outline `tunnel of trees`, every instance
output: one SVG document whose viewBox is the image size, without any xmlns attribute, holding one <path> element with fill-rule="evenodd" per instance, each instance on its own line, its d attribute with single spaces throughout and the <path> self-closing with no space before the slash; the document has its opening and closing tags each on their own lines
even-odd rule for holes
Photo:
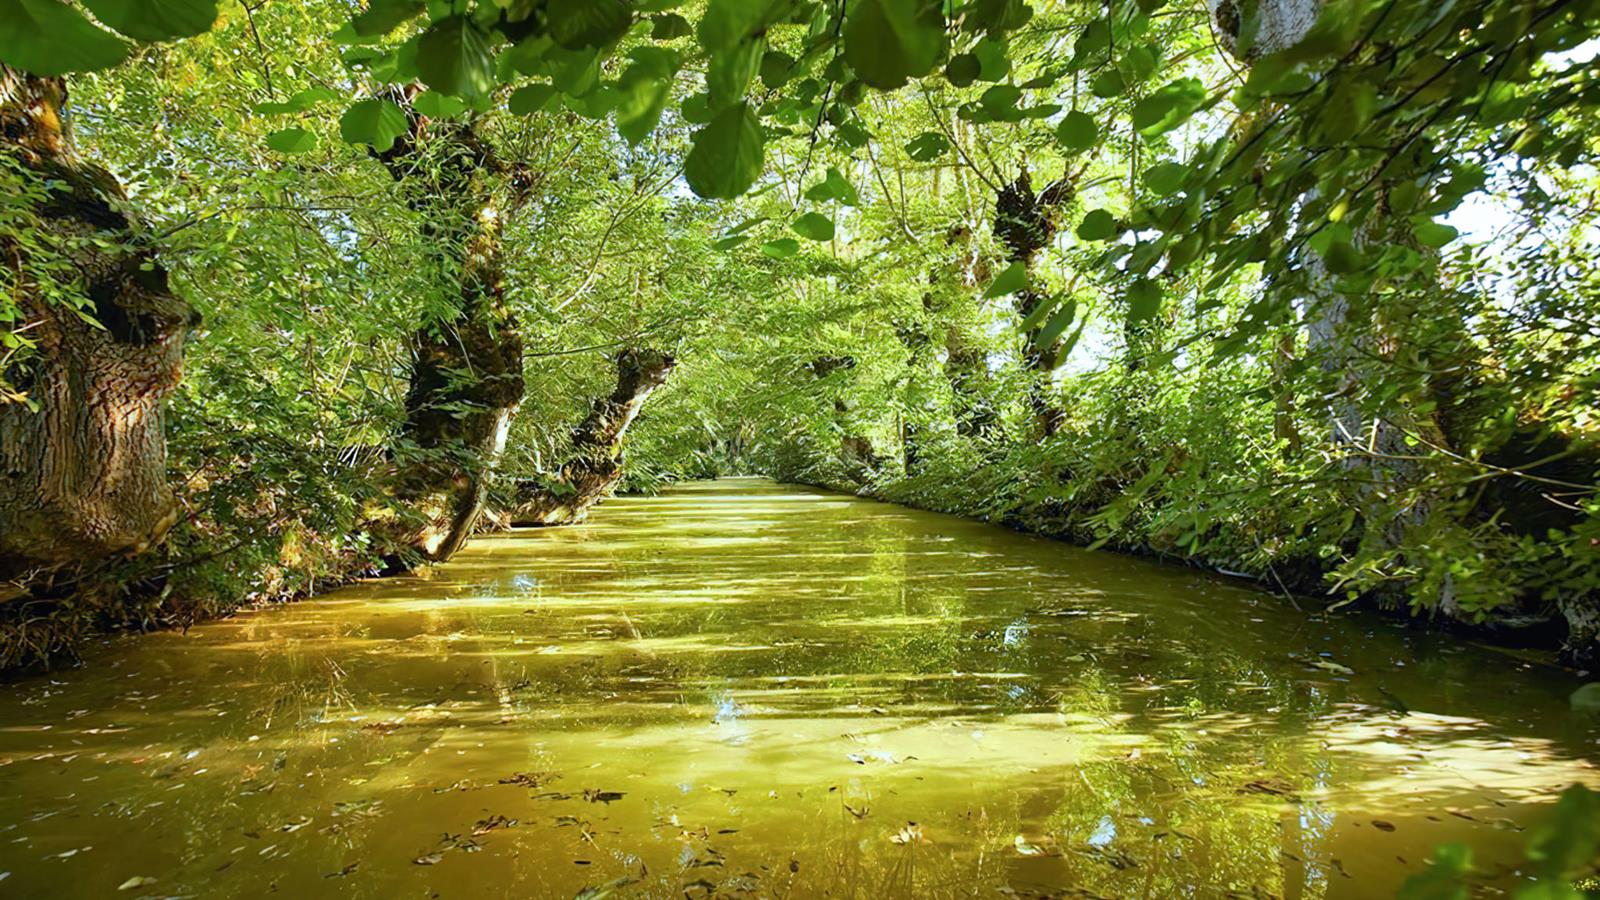
<svg viewBox="0 0 1600 900">
<path fill-rule="evenodd" d="M 1104 0 L 74 0 L 0 0 L 0 668 L 59 663 L 93 630 L 182 624 L 364 577 L 444 561 L 483 530 L 575 523 L 616 490 L 651 492 L 674 480 L 756 472 L 1245 575 L 1276 590 L 1382 607 L 1439 627 L 1479 629 L 1592 666 L 1600 654 L 1600 173 L 1600 3 L 1595 0 Z"/>
</svg>

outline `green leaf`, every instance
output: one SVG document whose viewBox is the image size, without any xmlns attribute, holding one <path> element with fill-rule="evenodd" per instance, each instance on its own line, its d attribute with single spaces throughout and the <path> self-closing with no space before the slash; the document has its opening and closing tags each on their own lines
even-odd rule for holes
<svg viewBox="0 0 1600 900">
<path fill-rule="evenodd" d="M 1128 320 L 1130 324 L 1140 324 L 1154 319 L 1161 310 L 1163 295 L 1159 284 L 1149 279 L 1141 278 L 1130 285 L 1126 293 L 1128 305 Z"/>
<path fill-rule="evenodd" d="M 620 96 L 614 88 L 607 86 L 580 96 L 567 96 L 563 98 L 564 105 L 569 109 L 587 118 L 598 121 L 604 119 L 616 109 Z"/>
<path fill-rule="evenodd" d="M 1585 864 L 1592 863 L 1600 852 L 1600 795 L 1581 785 L 1574 785 L 1565 791 L 1556 805 L 1553 817 L 1534 831 L 1529 840 L 1528 858 L 1538 863 L 1546 878 L 1561 879 L 1577 874 Z"/>
<path fill-rule="evenodd" d="M 948 140 L 940 133 L 929 131 L 921 134 L 906 144 L 905 149 L 910 158 L 919 162 L 928 162 L 941 156 L 949 150 L 951 146 Z"/>
<path fill-rule="evenodd" d="M 1095 77 L 1091 82 L 1091 91 L 1096 97 L 1109 98 L 1120 95 L 1126 88 L 1126 81 L 1121 72 L 1115 68 L 1108 68 Z"/>
<path fill-rule="evenodd" d="M 423 80 L 433 89 L 458 97 L 471 98 L 488 94 L 496 84 L 494 61 L 487 35 L 474 23 L 463 16 L 451 16 L 432 25 L 423 35 L 418 45 L 417 68 Z"/>
<path fill-rule="evenodd" d="M 779 259 L 791 257 L 798 253 L 800 246 L 799 242 L 792 238 L 780 238 L 764 243 L 761 248 L 762 253 L 772 258 Z"/>
<path fill-rule="evenodd" d="M 1040 326 L 1054 309 L 1063 301 L 1059 295 L 1053 295 L 1048 297 L 1042 297 L 1034 304 L 1032 309 L 1022 320 L 1019 324 L 1019 331 L 1030 332 Z M 1076 300 L 1069 300 L 1068 302 L 1075 304 Z"/>
<path fill-rule="evenodd" d="M 459 99 L 434 91 L 426 91 L 416 96 L 412 101 L 412 106 L 419 114 L 432 118 L 448 118 L 459 114 L 467 110 L 467 105 Z"/>
<path fill-rule="evenodd" d="M 593 48 L 570 50 L 552 46 L 545 54 L 546 68 L 555 87 L 572 97 L 582 97 L 596 90 L 601 83 L 601 54 Z"/>
<path fill-rule="evenodd" d="M 964 53 L 953 57 L 947 65 L 945 71 L 946 79 L 953 85 L 957 87 L 966 87 L 978 80 L 982 72 L 982 63 L 974 53 Z"/>
<path fill-rule="evenodd" d="M 1077 311 L 1077 301 L 1069 299 L 1050 319 L 1040 330 L 1035 339 L 1035 344 L 1040 347 L 1048 347 L 1056 342 L 1075 319 Z"/>
<path fill-rule="evenodd" d="M 74 72 L 95 71 L 117 65 L 125 59 L 129 49 L 127 44 L 114 35 L 95 26 L 79 13 L 58 0 L 0 0 L 0 61 L 40 76 L 59 76 Z"/>
<path fill-rule="evenodd" d="M 857 206 L 859 202 L 859 195 L 854 186 L 835 168 L 830 167 L 824 180 L 812 186 L 804 195 L 807 199 L 817 202 L 837 201 L 847 206 Z"/>
<path fill-rule="evenodd" d="M 754 38 L 739 43 L 712 56 L 706 71 L 706 81 L 712 110 L 720 110 L 731 104 L 740 102 L 757 74 L 765 47 L 764 39 Z"/>
<path fill-rule="evenodd" d="M 308 152 L 314 149 L 317 144 L 316 136 L 305 128 L 293 127 L 269 133 L 266 138 L 266 143 L 271 150 L 287 154 L 298 154 Z"/>
<path fill-rule="evenodd" d="M 1137 103 L 1132 110 L 1131 119 L 1133 127 L 1148 139 L 1177 128 L 1190 118 L 1207 100 L 1204 85 L 1196 78 L 1184 78 L 1172 81 Z"/>
<path fill-rule="evenodd" d="M 631 144 L 637 144 L 644 140 L 655 128 L 670 96 L 673 78 L 679 66 L 678 56 L 674 51 L 660 47 L 642 46 L 630 52 L 633 62 L 620 78 L 617 87 L 619 98 L 616 109 L 618 133 Z"/>
<path fill-rule="evenodd" d="M 1426 217 L 1417 217 L 1412 221 L 1413 233 L 1420 244 L 1431 249 L 1441 248 L 1448 244 L 1459 236 L 1458 230 L 1451 226 L 1436 222 Z"/>
<path fill-rule="evenodd" d="M 979 59 L 981 67 L 978 81 L 997 82 L 1003 80 L 1011 72 L 1011 63 L 1008 53 L 1008 43 L 1003 39 L 986 35 L 973 47 L 973 54 Z"/>
<path fill-rule="evenodd" d="M 353 18 L 350 23 L 353 31 L 361 37 L 378 38 L 385 36 L 423 11 L 425 5 L 424 0 L 370 0 L 366 10 Z"/>
<path fill-rule="evenodd" d="M 651 40 L 662 41 L 671 40 L 687 36 L 692 33 L 692 28 L 686 19 L 680 15 L 670 13 L 654 17 L 651 36 Z"/>
<path fill-rule="evenodd" d="M 1079 238 L 1088 241 L 1099 241 L 1106 240 L 1114 236 L 1118 230 L 1115 218 L 1107 211 L 1103 209 L 1095 209 L 1087 213 L 1075 232 Z"/>
<path fill-rule="evenodd" d="M 1086 113 L 1075 110 L 1064 115 L 1056 129 L 1057 140 L 1067 151 L 1078 152 L 1086 150 L 1095 145 L 1099 138 L 1099 128 L 1094 119 Z"/>
<path fill-rule="evenodd" d="M 1028 271 L 1025 262 L 1017 261 L 1012 263 L 995 278 L 983 294 L 983 299 L 992 299 L 1026 290 L 1029 284 Z"/>
<path fill-rule="evenodd" d="M 1021 99 L 1021 90 L 1015 86 L 1002 84 L 988 88 L 980 97 L 980 106 L 995 118 L 1004 121 L 1021 121 L 1022 115 L 1019 106 Z"/>
<path fill-rule="evenodd" d="M 533 83 L 520 88 L 513 92 L 508 100 L 508 110 L 516 115 L 528 115 L 548 108 L 551 100 L 557 93 L 555 86 L 544 83 Z"/>
<path fill-rule="evenodd" d="M 1323 143 L 1336 145 L 1350 142 L 1369 125 L 1378 107 L 1375 87 L 1365 78 L 1343 78 L 1338 81 L 1316 113 L 1314 120 L 1317 138 Z"/>
<path fill-rule="evenodd" d="M 767 25 L 772 12 L 772 4 L 766 0 L 711 0 L 700 20 L 697 31 L 698 38 L 703 47 L 713 56 L 753 37 Z"/>
<path fill-rule="evenodd" d="M 791 228 L 798 234 L 809 240 L 823 242 L 832 240 L 835 234 L 835 226 L 833 221 L 828 217 L 816 212 L 808 212 L 799 217 L 791 224 Z"/>
<path fill-rule="evenodd" d="M 785 53 L 778 51 L 767 51 L 760 60 L 759 73 L 761 80 L 769 89 L 776 90 L 780 88 L 789 81 L 795 62 L 794 58 Z"/>
<path fill-rule="evenodd" d="M 198 35 L 210 31 L 218 16 L 216 0 L 83 0 L 85 6 L 104 24 L 129 37 L 141 41 L 161 41 Z"/>
<path fill-rule="evenodd" d="M 1351 240 L 1337 239 L 1329 242 L 1326 247 L 1319 251 L 1329 272 L 1336 275 L 1352 274 L 1365 268 L 1367 261 L 1364 255 Z"/>
<path fill-rule="evenodd" d="M 1089 321 L 1088 317 L 1083 317 L 1078 323 L 1072 334 L 1063 342 L 1049 361 L 1052 369 L 1060 366 L 1061 364 L 1078 344 Z"/>
<path fill-rule="evenodd" d="M 1144 171 L 1142 178 L 1145 185 L 1155 194 L 1164 196 L 1176 193 L 1181 187 L 1189 172 L 1189 166 L 1171 162 L 1161 162 Z"/>
<path fill-rule="evenodd" d="M 311 88 L 297 92 L 284 102 L 267 102 L 255 105 L 254 111 L 259 114 L 266 115 L 289 114 L 303 112 L 321 104 L 339 99 L 340 95 L 332 90 L 321 88 Z"/>
<path fill-rule="evenodd" d="M 704 93 L 697 93 L 685 98 L 679 105 L 680 113 L 685 121 L 691 124 L 702 125 L 710 122 L 713 117 L 709 107 L 709 97 Z"/>
<path fill-rule="evenodd" d="M 632 24 L 631 4 L 625 0 L 549 0 L 546 10 L 549 33 L 557 45 L 569 49 L 578 49 L 604 46 L 622 37 Z"/>
<path fill-rule="evenodd" d="M 685 161 L 684 174 L 692 190 L 703 198 L 731 198 L 739 196 L 753 184 L 763 168 L 765 136 L 759 119 L 747 103 L 739 103 L 717 114 L 710 123 L 693 135 L 691 149 Z"/>
<path fill-rule="evenodd" d="M 885 90 L 898 88 L 912 79 L 930 73 L 944 52 L 946 44 L 945 25 L 940 0 L 858 0 L 849 15 L 844 27 L 844 59 L 866 84 Z"/>
<path fill-rule="evenodd" d="M 392 102 L 378 99 L 367 99 L 353 103 L 341 118 L 340 129 L 342 138 L 349 143 L 367 145 L 380 152 L 384 152 L 392 148 L 397 138 L 409 129 L 409 120 L 404 110 Z"/>
</svg>

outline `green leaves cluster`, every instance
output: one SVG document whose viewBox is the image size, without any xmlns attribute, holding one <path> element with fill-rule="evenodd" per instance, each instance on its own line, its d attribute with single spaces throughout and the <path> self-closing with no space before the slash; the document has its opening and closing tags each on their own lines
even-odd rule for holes
<svg viewBox="0 0 1600 900">
<path fill-rule="evenodd" d="M 137 41 L 165 41 L 197 35 L 210 30 L 218 15 L 216 0 L 83 0 L 83 4 L 101 25 L 96 25 L 64 0 L 0 0 L 0 61 L 36 74 L 50 76 L 109 68 L 125 61 L 132 47 L 125 38 Z"/>
</svg>

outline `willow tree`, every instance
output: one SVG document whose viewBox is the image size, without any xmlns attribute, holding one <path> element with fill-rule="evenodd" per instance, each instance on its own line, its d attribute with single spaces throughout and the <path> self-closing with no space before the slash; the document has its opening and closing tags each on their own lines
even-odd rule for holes
<svg viewBox="0 0 1600 900">
<path fill-rule="evenodd" d="M 413 85 L 371 100 L 375 116 L 403 116 L 407 127 L 392 143 L 372 149 L 398 183 L 408 203 L 419 213 L 424 240 L 434 250 L 433 268 L 454 294 L 449 313 L 416 329 L 410 341 L 411 362 L 400 448 L 399 498 L 415 505 L 424 522 L 406 541 L 428 560 L 442 561 L 453 555 L 473 532 L 485 508 L 492 472 L 504 449 L 511 418 L 523 396 L 523 345 L 518 324 L 505 296 L 504 223 L 529 197 L 536 176 L 503 161 L 471 122 L 431 117 L 416 108 L 420 88 Z"/>
<path fill-rule="evenodd" d="M 554 479 L 519 481 L 509 519 L 516 526 L 573 524 L 584 520 L 593 507 L 611 495 L 623 477 L 623 440 L 649 397 L 666 382 L 677 361 L 671 355 L 649 348 L 628 348 L 616 355 L 617 385 L 608 396 L 595 400 L 587 417 L 572 433 L 571 458 L 561 466 Z"/>
</svg>

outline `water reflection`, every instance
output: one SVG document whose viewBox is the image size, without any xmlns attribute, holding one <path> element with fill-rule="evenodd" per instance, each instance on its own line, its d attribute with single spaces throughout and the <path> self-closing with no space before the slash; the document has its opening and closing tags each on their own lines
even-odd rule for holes
<svg viewBox="0 0 1600 900">
<path fill-rule="evenodd" d="M 1269 597 L 1175 569 L 1070 548 L 963 521 L 745 479 L 608 504 L 589 526 L 487 537 L 430 577 L 380 582 L 190 631 L 113 642 L 87 669 L 12 686 L 0 706 L 0 891 L 25 896 L 138 896 L 254 897 L 274 891 L 306 896 L 572 897 L 609 886 L 614 896 L 1192 896 L 1365 897 L 1385 895 L 1441 841 L 1466 840 L 1501 882 L 1521 850 L 1520 829 L 1570 781 L 1597 783 L 1595 726 L 1567 715 L 1568 677 L 1375 621 L 1309 620 Z"/>
</svg>

